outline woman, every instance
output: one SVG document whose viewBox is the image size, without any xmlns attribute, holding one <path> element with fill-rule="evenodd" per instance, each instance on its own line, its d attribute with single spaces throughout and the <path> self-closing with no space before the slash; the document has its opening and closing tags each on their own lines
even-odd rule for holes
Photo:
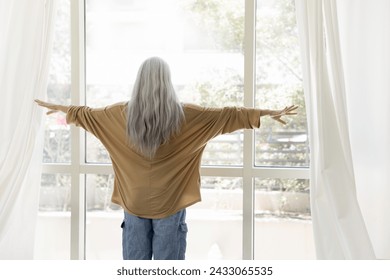
<svg viewBox="0 0 390 280">
<path fill-rule="evenodd" d="M 58 112 L 66 113 L 67 123 L 80 126 L 96 136 L 102 143 L 110 154 L 115 175 L 112 201 L 124 208 L 123 232 L 122 237 L 123 259 L 185 259 L 187 227 L 185 221 L 185 208 L 200 201 L 200 166 L 202 153 L 208 141 L 221 134 L 232 132 L 239 129 L 260 128 L 260 117 L 269 116 L 285 125 L 281 117 L 287 115 L 295 115 L 297 106 L 291 106 L 277 111 L 241 107 L 207 108 L 189 104 L 180 104 L 172 84 L 168 64 L 160 58 L 153 57 L 143 62 L 138 72 L 130 101 L 111 105 L 104 108 L 95 109 L 84 106 L 67 106 L 48 103 L 36 99 L 38 105 L 48 108 L 47 114 Z"/>
</svg>

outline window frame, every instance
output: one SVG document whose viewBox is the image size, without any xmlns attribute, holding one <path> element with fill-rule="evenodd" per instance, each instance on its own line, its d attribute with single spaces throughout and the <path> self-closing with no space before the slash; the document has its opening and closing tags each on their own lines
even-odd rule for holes
<svg viewBox="0 0 390 280">
<path fill-rule="evenodd" d="M 310 179 L 310 169 L 306 167 L 291 168 L 287 167 L 276 168 L 255 166 L 255 134 L 253 130 L 244 130 L 243 151 L 243 166 L 201 166 L 201 176 L 232 177 L 241 177 L 243 184 L 243 206 L 242 247 L 244 260 L 253 260 L 255 244 L 254 236 L 255 230 L 255 206 L 254 202 L 255 192 L 254 182 L 256 177 L 263 178 L 274 178 L 287 179 L 291 178 L 302 179 Z M 83 130 L 75 126 L 71 126 L 71 162 L 63 164 L 43 163 L 42 173 L 68 173 L 71 177 L 71 240 L 70 253 L 71 259 L 81 260 L 86 258 L 86 198 L 85 174 L 113 174 L 112 164 L 104 164 L 86 163 L 86 135 Z M 85 37 L 85 0 L 71 0 L 71 103 L 75 105 L 85 104 L 86 92 Z M 244 47 L 244 106 L 253 107 L 255 98 L 256 52 L 256 0 L 245 0 L 245 24 Z"/>
</svg>

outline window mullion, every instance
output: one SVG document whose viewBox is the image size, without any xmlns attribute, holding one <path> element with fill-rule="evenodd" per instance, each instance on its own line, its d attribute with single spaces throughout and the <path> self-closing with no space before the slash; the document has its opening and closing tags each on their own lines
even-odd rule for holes
<svg viewBox="0 0 390 280">
<path fill-rule="evenodd" d="M 253 130 L 244 130 L 243 175 L 243 255 L 243 259 L 254 260 L 254 182 L 252 176 L 252 170 L 254 167 L 254 134 Z M 255 0 L 245 0 L 245 25 L 244 48 L 244 106 L 249 107 L 254 107 L 255 79 L 255 24 L 256 20 L 255 13 Z"/>
<path fill-rule="evenodd" d="M 71 216 L 71 259 L 85 259 L 85 189 L 84 178 L 80 173 L 80 168 L 83 148 L 80 129 L 72 125 L 71 130 Z M 71 0 L 71 104 L 80 104 L 81 97 L 85 94 L 85 48 L 84 7 L 85 9 L 84 0 Z"/>
</svg>

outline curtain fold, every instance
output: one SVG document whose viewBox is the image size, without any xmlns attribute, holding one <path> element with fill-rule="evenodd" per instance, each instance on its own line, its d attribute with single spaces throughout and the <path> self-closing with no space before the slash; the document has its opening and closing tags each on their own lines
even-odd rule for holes
<svg viewBox="0 0 390 280">
<path fill-rule="evenodd" d="M 343 64 L 340 43 L 336 0 L 296 0 L 296 9 L 301 48 L 304 79 L 304 87 L 308 120 L 311 151 L 311 202 L 313 226 L 317 258 L 322 259 L 374 259 L 375 255 L 371 243 L 363 218 L 357 198 L 353 161 L 349 136 L 349 129 Z"/>
<path fill-rule="evenodd" d="M 0 0 L 0 95 L 2 101 L 0 105 L 1 116 L 0 123 L 0 259 L 33 259 L 33 254 L 35 227 L 38 207 L 39 189 L 41 173 L 42 149 L 41 121 L 42 113 L 34 103 L 33 99 L 45 97 L 47 83 L 49 59 L 55 10 L 55 0 L 38 0 L 34 1 L 26 0 Z"/>
</svg>

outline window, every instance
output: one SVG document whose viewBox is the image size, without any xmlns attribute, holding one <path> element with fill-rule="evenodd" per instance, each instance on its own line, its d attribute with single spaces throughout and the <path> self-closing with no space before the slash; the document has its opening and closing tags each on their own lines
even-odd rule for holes
<svg viewBox="0 0 390 280">
<path fill-rule="evenodd" d="M 288 228 L 297 228 L 297 237 L 307 236 L 310 228 L 310 212 L 308 198 L 308 149 L 306 124 L 293 0 L 265 0 L 261 1 L 243 0 L 226 1 L 218 0 L 143 0 L 125 1 L 85 0 L 79 5 L 67 0 L 61 0 L 56 28 L 56 36 L 52 62 L 48 99 L 54 102 L 80 104 L 97 107 L 128 100 L 138 68 L 143 60 L 151 56 L 161 56 L 169 63 L 175 87 L 181 100 L 207 106 L 251 106 L 275 108 L 291 104 L 300 104 L 300 115 L 290 120 L 286 128 L 264 118 L 260 131 L 242 131 L 220 136 L 209 143 L 202 158 L 202 202 L 189 208 L 187 214 L 189 229 L 187 259 L 220 259 L 283 258 L 292 252 L 284 254 L 282 248 L 271 256 L 264 250 L 265 230 L 274 228 L 270 236 L 277 231 L 280 237 L 288 235 Z M 47 226 L 43 218 L 49 215 L 66 221 L 66 229 L 70 231 L 71 247 L 61 248 L 72 252 L 67 255 L 37 254 L 43 258 L 76 258 L 99 259 L 121 259 L 121 222 L 124 213 L 118 206 L 110 202 L 113 184 L 113 172 L 108 154 L 95 137 L 76 128 L 65 126 L 63 116 L 47 117 L 42 183 L 40 207 L 40 226 Z M 81 36 L 73 35 L 72 50 L 74 66 L 70 69 L 70 18 L 73 25 L 73 32 L 80 32 Z M 297 257 L 311 258 L 310 244 L 306 244 Z M 281 226 L 280 220 L 289 221 L 275 230 L 275 220 Z M 72 86 L 82 89 L 71 91 L 70 74 L 72 70 Z M 268 208 L 269 200 L 277 206 Z M 268 239 L 267 244 L 281 241 Z"/>
</svg>

